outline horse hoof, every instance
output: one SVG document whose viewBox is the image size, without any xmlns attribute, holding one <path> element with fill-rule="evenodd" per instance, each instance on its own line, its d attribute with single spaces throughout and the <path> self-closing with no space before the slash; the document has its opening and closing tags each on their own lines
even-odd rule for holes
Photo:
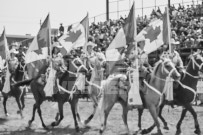
<svg viewBox="0 0 203 135">
<path fill-rule="evenodd" d="M 194 132 L 195 134 L 200 135 L 201 133 L 200 129 L 196 129 Z"/>
<path fill-rule="evenodd" d="M 181 135 L 181 130 L 177 130 L 175 135 Z"/>
<path fill-rule="evenodd" d="M 79 127 L 76 127 L 75 129 L 77 133 L 81 131 L 80 130 Z"/>
<path fill-rule="evenodd" d="M 102 135 L 103 134 L 103 130 L 100 129 L 99 134 Z"/>
<path fill-rule="evenodd" d="M 146 129 L 143 129 L 141 132 L 141 134 L 148 134 L 150 132 Z"/>
<path fill-rule="evenodd" d="M 22 112 L 19 110 L 18 109 L 17 114 L 20 114 Z"/>
<path fill-rule="evenodd" d="M 164 126 L 165 131 L 166 130 L 169 130 L 169 127 L 168 126 Z"/>
<path fill-rule="evenodd" d="M 32 123 L 32 121 L 30 119 L 28 122 L 28 127 L 30 127 Z"/>
<path fill-rule="evenodd" d="M 88 123 L 88 120 L 86 120 L 82 123 L 85 125 L 89 124 Z"/>
<path fill-rule="evenodd" d="M 49 130 L 49 128 L 47 126 L 43 125 L 43 127 L 45 130 Z"/>
<path fill-rule="evenodd" d="M 51 124 L 52 127 L 55 127 L 56 125 L 55 121 L 54 123 L 53 121 Z"/>
<path fill-rule="evenodd" d="M 163 135 L 162 131 L 160 130 L 158 130 L 157 135 Z"/>
<path fill-rule="evenodd" d="M 9 115 L 8 113 L 5 114 L 7 118 Z"/>
<path fill-rule="evenodd" d="M 56 115 L 55 120 L 58 121 L 59 119 L 59 115 Z"/>
</svg>

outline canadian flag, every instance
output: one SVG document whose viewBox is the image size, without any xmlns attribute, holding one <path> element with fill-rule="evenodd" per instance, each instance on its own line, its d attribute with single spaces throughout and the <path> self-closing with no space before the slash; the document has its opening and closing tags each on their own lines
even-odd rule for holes
<svg viewBox="0 0 203 135">
<path fill-rule="evenodd" d="M 86 43 L 89 24 L 88 21 L 89 23 L 88 14 L 81 22 L 73 25 L 69 26 L 69 31 L 58 39 L 59 43 L 63 46 L 62 53 L 64 55 L 68 53 L 73 49 L 80 47 L 83 47 L 85 44 Z M 65 48 L 65 52 L 64 50 Z"/>
</svg>

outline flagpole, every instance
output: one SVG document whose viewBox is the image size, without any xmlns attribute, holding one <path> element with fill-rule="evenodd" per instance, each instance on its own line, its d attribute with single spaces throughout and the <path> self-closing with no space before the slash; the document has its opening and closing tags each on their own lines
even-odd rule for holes
<svg viewBox="0 0 203 135">
<path fill-rule="evenodd" d="M 49 22 L 48 20 L 49 24 L 48 32 L 49 38 L 48 36 L 49 40 L 49 48 L 48 48 L 50 52 L 48 55 L 48 56 L 50 59 L 50 63 L 47 64 L 50 64 L 51 72 L 53 68 L 52 61 L 52 53 L 53 45 L 51 39 L 51 31 L 50 18 L 50 13 L 48 13 L 49 18 Z"/>
<path fill-rule="evenodd" d="M 167 22 L 168 32 L 168 36 L 169 50 L 170 55 L 172 53 L 171 50 L 172 52 L 171 47 L 171 34 L 170 23 L 169 12 L 169 8 L 167 5 L 166 9 L 167 15 Z"/>
<path fill-rule="evenodd" d="M 89 15 L 87 11 L 87 16 L 86 16 L 88 20 L 87 24 L 86 22 L 86 26 L 85 30 L 86 28 L 85 35 L 86 38 L 85 39 L 85 44 L 83 49 L 85 53 L 85 56 L 87 56 L 87 46 L 88 38 L 89 28 L 88 30 L 89 24 Z M 84 66 L 86 66 L 87 59 L 85 59 L 84 62 Z"/>
<path fill-rule="evenodd" d="M 49 26 L 48 30 L 49 34 L 49 44 L 50 54 L 50 58 L 52 58 L 52 47 L 53 47 L 51 39 L 51 31 L 50 18 L 50 13 L 48 13 L 49 19 Z"/>
</svg>

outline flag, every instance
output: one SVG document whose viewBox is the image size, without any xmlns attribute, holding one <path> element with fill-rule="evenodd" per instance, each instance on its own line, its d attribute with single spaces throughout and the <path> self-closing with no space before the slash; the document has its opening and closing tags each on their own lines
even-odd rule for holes
<svg viewBox="0 0 203 135">
<path fill-rule="evenodd" d="M 165 12 L 163 16 L 163 40 L 164 44 L 169 45 L 169 50 L 171 53 L 171 43 L 170 39 L 171 35 L 170 20 L 169 15 L 169 11 L 168 7 L 166 7 Z"/>
<path fill-rule="evenodd" d="M 70 52 L 73 48 L 84 47 L 85 44 L 88 36 L 88 31 L 89 23 L 88 14 L 82 21 L 76 24 L 69 26 L 69 31 L 58 39 L 59 43 L 63 46 L 63 50 L 65 49 L 65 53 L 64 51 L 62 51 L 63 55 L 64 55 Z"/>
<path fill-rule="evenodd" d="M 46 60 L 48 58 L 50 51 L 49 52 L 51 42 L 50 33 L 51 35 L 50 22 L 49 15 L 48 15 L 45 20 L 41 26 L 41 27 L 37 35 L 33 40 L 28 49 L 25 56 L 25 63 L 27 64 L 28 70 L 28 74 L 29 78 L 33 78 L 37 76 L 38 75 L 40 70 L 45 67 L 47 63 Z"/>
<path fill-rule="evenodd" d="M 7 61 L 5 60 L 9 58 L 9 50 L 7 42 L 6 34 L 5 33 L 5 28 L 0 38 L 0 59 L 1 59 L 3 63 L 2 64 L 2 68 L 1 66 L 2 70 L 4 67 L 4 62 Z M 8 62 L 7 64 L 7 69 L 5 79 L 5 81 L 2 92 L 7 93 L 10 91 L 10 74 L 8 66 Z"/>
<path fill-rule="evenodd" d="M 0 58 L 4 63 L 5 61 L 5 59 L 9 57 L 9 50 L 7 42 L 7 39 L 5 33 L 5 29 L 1 35 L 0 40 Z M 0 68 L 4 68 L 2 67 L 0 67 Z M 1 64 L 3 64 L 2 62 Z"/>
<path fill-rule="evenodd" d="M 126 47 L 127 47 L 127 44 L 131 44 L 131 43 L 135 42 L 135 33 L 136 27 L 135 23 L 136 23 L 134 11 L 134 3 L 130 11 L 127 19 L 123 28 L 120 28 L 115 37 L 109 46 L 106 51 L 107 69 L 107 74 L 110 74 L 115 73 L 120 71 L 120 69 L 124 69 L 125 67 L 124 61 L 123 58 L 125 57 L 123 53 L 124 52 Z"/>
<path fill-rule="evenodd" d="M 151 53 L 151 52 L 155 51 L 162 45 L 163 45 L 164 41 L 163 43 L 163 20 L 159 19 L 155 19 L 151 21 L 148 26 L 143 29 L 137 36 L 136 38 L 137 42 L 142 41 L 140 40 L 145 40 L 145 45 L 144 49 L 147 54 Z"/>
</svg>

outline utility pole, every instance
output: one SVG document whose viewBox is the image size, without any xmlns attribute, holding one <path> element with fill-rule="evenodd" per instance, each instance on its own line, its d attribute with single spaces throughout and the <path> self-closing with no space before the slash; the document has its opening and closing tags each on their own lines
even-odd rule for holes
<svg viewBox="0 0 203 135">
<path fill-rule="evenodd" d="M 119 19 L 119 0 L 117 2 L 117 19 Z"/>
<path fill-rule="evenodd" d="M 106 0 L 106 19 L 108 22 L 109 18 L 109 0 Z"/>
<path fill-rule="evenodd" d="M 142 1 L 142 19 L 144 19 L 143 12 L 143 0 Z"/>
<path fill-rule="evenodd" d="M 168 0 L 168 6 L 170 9 L 170 0 Z"/>
</svg>

